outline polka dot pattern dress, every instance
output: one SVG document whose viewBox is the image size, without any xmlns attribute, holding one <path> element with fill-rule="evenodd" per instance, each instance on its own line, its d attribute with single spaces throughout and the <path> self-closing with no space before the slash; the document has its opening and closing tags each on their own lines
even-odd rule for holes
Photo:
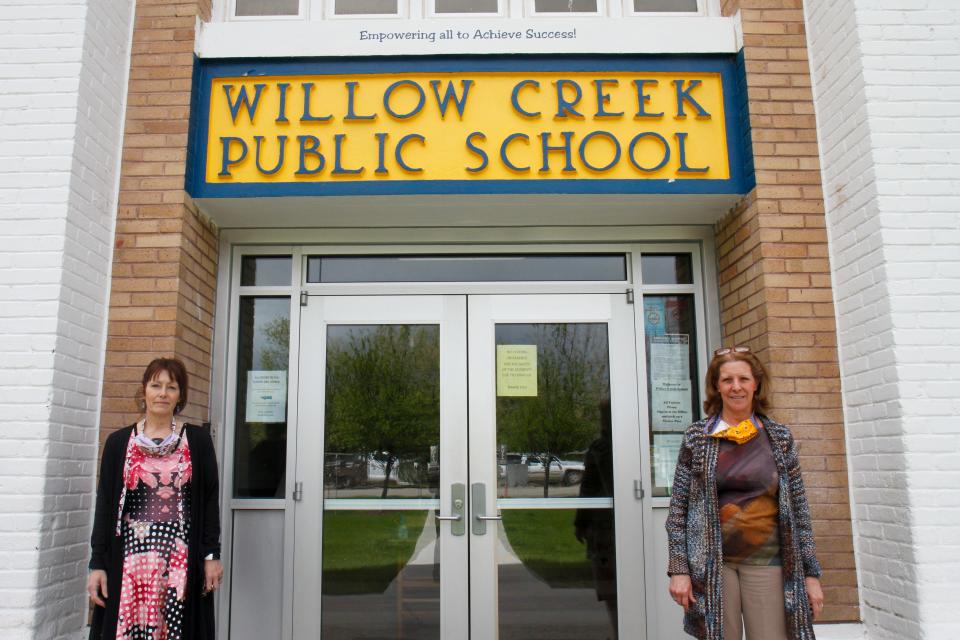
<svg viewBox="0 0 960 640">
<path fill-rule="evenodd" d="M 191 479 L 192 471 L 189 446 L 185 434 L 174 451 L 162 456 L 147 455 L 135 442 L 135 429 L 127 446 L 124 474 L 124 486 L 120 504 L 119 532 L 123 541 L 123 566 L 116 639 L 121 640 L 179 640 L 183 639 L 184 603 L 186 599 Z"/>
</svg>

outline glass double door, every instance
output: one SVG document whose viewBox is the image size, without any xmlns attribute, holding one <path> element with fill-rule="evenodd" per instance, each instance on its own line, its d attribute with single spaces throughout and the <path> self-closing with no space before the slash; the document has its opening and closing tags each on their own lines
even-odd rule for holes
<svg viewBox="0 0 960 640">
<path fill-rule="evenodd" d="M 635 480 L 640 480 L 634 308 L 623 293 L 553 295 L 311 296 L 301 316 L 297 461 L 298 500 L 295 511 L 293 596 L 294 637 L 333 639 L 570 639 L 645 638 L 642 511 Z"/>
</svg>

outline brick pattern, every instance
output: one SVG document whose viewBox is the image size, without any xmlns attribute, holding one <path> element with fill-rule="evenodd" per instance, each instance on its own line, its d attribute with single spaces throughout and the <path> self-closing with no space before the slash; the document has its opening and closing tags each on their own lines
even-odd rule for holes
<svg viewBox="0 0 960 640">
<path fill-rule="evenodd" d="M 835 321 L 821 185 L 819 157 L 801 0 L 730 0 L 722 4 L 725 16 L 741 12 L 751 131 L 757 187 L 716 226 L 720 278 L 721 316 L 725 344 L 748 344 L 772 370 L 772 415 L 791 426 L 799 442 L 820 557 L 825 570 L 823 581 L 827 604 L 822 621 L 851 621 L 859 619 L 857 584 L 851 527 Z"/>
<path fill-rule="evenodd" d="M 960 492 L 954 479 L 960 469 L 960 441 L 956 418 L 960 409 L 960 228 L 957 144 L 960 125 L 953 116 L 960 108 L 956 79 L 959 69 L 960 7 L 948 0 L 837 3 L 825 0 L 808 0 L 806 7 L 832 253 L 851 472 L 864 619 L 872 639 L 960 638 L 953 595 L 960 586 L 960 532 Z"/>
<path fill-rule="evenodd" d="M 4 640 L 78 638 L 86 621 L 85 584 L 96 452 L 97 424 L 110 258 L 118 174 L 131 8 L 114 0 L 4 1 L 0 16 L 0 335 L 0 441 L 0 550 L 0 635 Z"/>
<path fill-rule="evenodd" d="M 197 17 L 208 20 L 212 6 L 209 0 L 170 2 L 166 0 L 138 0 L 134 27 L 127 116 L 114 259 L 103 395 L 101 439 L 139 416 L 135 400 L 144 366 L 157 355 L 175 355 L 185 361 L 191 374 L 190 401 L 182 416 L 197 423 L 206 420 L 208 408 L 218 245 L 216 226 L 199 212 L 184 190 L 193 71 L 193 50 Z"/>
</svg>

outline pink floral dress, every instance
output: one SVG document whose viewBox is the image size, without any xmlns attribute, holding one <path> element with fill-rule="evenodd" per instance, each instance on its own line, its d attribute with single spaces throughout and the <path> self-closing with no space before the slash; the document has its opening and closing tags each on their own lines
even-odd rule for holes
<svg viewBox="0 0 960 640">
<path fill-rule="evenodd" d="M 186 434 L 182 437 L 176 449 L 164 456 L 152 456 L 145 453 L 134 443 L 135 429 L 127 446 L 124 470 L 124 485 L 119 507 L 118 533 L 123 539 L 123 564 L 116 639 L 151 640 L 178 640 L 182 639 L 187 580 L 190 499 L 191 459 Z"/>
</svg>

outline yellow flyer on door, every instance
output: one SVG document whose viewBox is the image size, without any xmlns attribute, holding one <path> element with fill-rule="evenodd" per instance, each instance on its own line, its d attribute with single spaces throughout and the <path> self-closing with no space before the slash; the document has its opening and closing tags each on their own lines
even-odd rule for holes
<svg viewBox="0 0 960 640">
<path fill-rule="evenodd" d="M 505 397 L 510 396 L 533 397 L 537 396 L 537 345 L 497 345 L 496 359 L 497 379 L 497 396 Z"/>
</svg>

